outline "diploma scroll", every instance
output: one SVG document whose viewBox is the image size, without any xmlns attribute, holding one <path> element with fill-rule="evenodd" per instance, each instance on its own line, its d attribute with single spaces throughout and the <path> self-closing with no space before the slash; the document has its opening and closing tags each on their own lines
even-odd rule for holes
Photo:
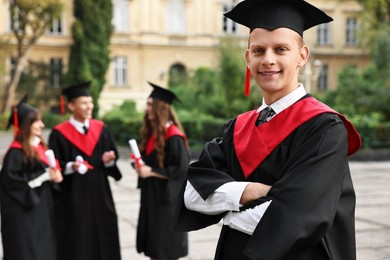
<svg viewBox="0 0 390 260">
<path fill-rule="evenodd" d="M 77 160 L 75 161 L 81 163 L 78 169 L 78 173 L 82 175 L 86 173 L 88 170 L 87 166 L 84 163 L 84 158 L 83 160 L 82 156 L 78 155 L 78 157 L 77 155 L 75 160 Z"/>
<path fill-rule="evenodd" d="M 53 150 L 49 149 L 45 151 L 46 154 L 48 158 L 49 162 L 49 167 L 54 168 L 56 168 L 57 165 Z"/>
<path fill-rule="evenodd" d="M 129 145 L 132 151 L 132 154 L 129 156 L 134 160 L 138 167 L 140 167 L 144 165 L 145 164 L 143 160 L 142 159 L 137 143 L 135 139 L 131 139 L 130 141 L 129 139 Z"/>
</svg>

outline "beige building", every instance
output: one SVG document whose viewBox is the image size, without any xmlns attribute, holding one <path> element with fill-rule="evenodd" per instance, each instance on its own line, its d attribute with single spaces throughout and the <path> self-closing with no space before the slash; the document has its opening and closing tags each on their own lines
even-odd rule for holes
<svg viewBox="0 0 390 260">
<path fill-rule="evenodd" d="M 239 1 L 225 0 L 113 0 L 115 32 L 111 41 L 111 64 L 106 76 L 106 84 L 99 100 L 102 113 L 121 103 L 126 99 L 136 100 L 138 109 L 143 109 L 145 99 L 152 89 L 147 85 L 148 80 L 166 87 L 171 70 L 190 72 L 201 66 L 216 67 L 218 60 L 218 46 L 220 38 L 230 33 L 242 40 L 242 47 L 246 45 L 248 34 L 248 29 L 223 17 L 223 13 L 229 10 Z M 356 1 L 322 0 L 308 0 L 313 4 L 324 10 L 327 14 L 334 18 L 334 22 L 318 26 L 305 32 L 304 36 L 306 44 L 311 48 L 311 60 L 302 72 L 301 80 L 310 92 L 324 91 L 335 88 L 337 81 L 337 74 L 347 64 L 359 67 L 363 67 L 368 61 L 367 53 L 359 47 L 357 32 L 359 21 L 358 14 L 361 8 Z M 53 66 L 52 87 L 59 87 L 56 69 L 62 67 L 66 70 L 69 47 L 72 41 L 70 30 L 72 23 L 72 0 L 63 0 L 65 9 L 61 20 L 54 23 L 52 27 L 39 41 L 30 54 L 29 59 L 34 60 L 44 61 Z M 10 26 L 8 8 L 8 0 L 0 0 L 0 35 L 8 35 Z M 4 52 L 6 58 L 8 71 L 12 66 L 12 50 L 9 45 Z"/>
</svg>

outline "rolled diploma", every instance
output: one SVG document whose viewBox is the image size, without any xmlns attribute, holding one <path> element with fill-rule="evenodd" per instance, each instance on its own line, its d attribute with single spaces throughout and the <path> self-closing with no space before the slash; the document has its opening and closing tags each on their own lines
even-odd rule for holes
<svg viewBox="0 0 390 260">
<path fill-rule="evenodd" d="M 49 149 L 47 150 L 45 151 L 47 152 L 45 152 L 47 156 L 49 161 L 49 165 L 51 168 L 55 168 L 56 166 L 56 162 L 53 150 Z"/>
<path fill-rule="evenodd" d="M 129 145 L 134 155 L 136 163 L 137 163 L 139 167 L 140 166 L 144 165 L 144 163 L 141 157 L 141 156 L 137 143 L 135 139 L 130 139 L 129 141 Z"/>
<path fill-rule="evenodd" d="M 81 163 L 81 164 L 78 169 L 79 174 L 83 174 L 82 175 L 86 173 L 88 170 L 88 169 L 84 163 L 83 164 L 84 160 L 82 157 L 83 156 L 77 155 L 76 157 L 76 161 Z"/>
</svg>

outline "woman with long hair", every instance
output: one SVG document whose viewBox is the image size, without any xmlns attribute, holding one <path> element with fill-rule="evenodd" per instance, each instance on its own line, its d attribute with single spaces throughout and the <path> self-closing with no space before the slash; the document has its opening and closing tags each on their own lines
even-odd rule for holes
<svg viewBox="0 0 390 260">
<path fill-rule="evenodd" d="M 55 166 L 55 161 L 46 154 L 47 147 L 42 135 L 43 125 L 40 111 L 25 103 L 26 95 L 19 104 L 13 108 L 8 124 L 7 129 L 13 124 L 15 136 L 5 156 L 0 174 L 1 231 L 3 247 L 4 260 L 29 260 L 33 259 L 40 260 L 51 260 L 56 259 L 56 240 L 54 226 L 54 215 L 52 191 L 54 183 L 62 182 L 62 176 L 60 170 Z"/>
<path fill-rule="evenodd" d="M 143 126 L 141 130 L 141 139 L 140 148 L 142 159 L 145 165 L 135 167 L 139 177 L 138 187 L 141 189 L 141 200 L 137 231 L 137 251 L 144 254 L 152 259 L 176 259 L 186 256 L 188 252 L 188 240 L 186 232 L 179 232 L 174 230 L 173 225 L 174 214 L 178 193 L 185 179 L 190 158 L 189 153 L 189 149 L 185 135 L 180 123 L 171 105 L 174 101 L 178 99 L 174 93 L 168 90 L 151 83 L 149 83 L 154 89 L 147 100 Z"/>
</svg>

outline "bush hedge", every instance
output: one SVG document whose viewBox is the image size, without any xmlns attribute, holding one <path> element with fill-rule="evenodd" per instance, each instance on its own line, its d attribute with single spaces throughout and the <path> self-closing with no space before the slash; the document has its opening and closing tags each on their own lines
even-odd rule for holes
<svg viewBox="0 0 390 260">
<path fill-rule="evenodd" d="M 203 146 L 204 142 L 208 141 L 214 138 L 214 137 L 221 136 L 222 127 L 225 121 L 220 119 L 205 119 L 199 120 L 195 119 L 193 120 L 185 120 L 181 121 L 189 143 L 191 148 L 198 149 Z M 138 141 L 140 141 L 140 130 L 142 126 L 142 119 L 131 119 L 123 120 L 116 118 L 105 118 L 105 122 L 110 129 L 116 141 L 119 146 L 128 146 L 128 140 L 134 138 Z"/>
<path fill-rule="evenodd" d="M 211 140 L 216 137 L 221 136 L 222 132 L 222 128 L 226 120 L 200 116 L 196 118 L 184 117 L 181 121 L 189 142 L 191 149 L 200 150 L 204 143 Z M 134 138 L 138 141 L 140 141 L 140 130 L 142 126 L 142 118 L 138 117 L 106 117 L 103 119 L 110 129 L 118 146 L 128 146 L 128 140 Z M 363 149 L 377 149 L 390 148 L 390 122 L 386 122 L 372 125 L 365 123 L 355 122 L 355 126 L 360 134 L 363 142 Z M 50 113 L 44 113 L 43 118 L 46 129 L 50 129 L 57 124 L 69 119 L 69 115 L 61 115 Z M 0 129 L 5 129 L 9 115 L 0 114 Z"/>
</svg>

